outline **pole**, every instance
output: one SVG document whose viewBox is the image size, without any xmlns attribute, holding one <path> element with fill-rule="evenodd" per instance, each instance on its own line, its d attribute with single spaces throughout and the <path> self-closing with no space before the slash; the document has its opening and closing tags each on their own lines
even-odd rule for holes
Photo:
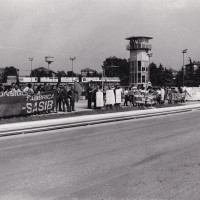
<svg viewBox="0 0 200 200">
<path fill-rule="evenodd" d="M 73 81 L 73 58 L 72 60 L 72 83 Z"/>
<path fill-rule="evenodd" d="M 187 53 L 187 49 L 186 49 L 182 51 L 183 55 L 183 87 L 184 85 L 184 73 L 185 75 L 184 70 L 184 54 Z"/>
<path fill-rule="evenodd" d="M 146 54 L 148 55 L 149 59 L 149 63 L 148 68 L 150 68 L 150 56 L 151 58 L 153 54 L 151 53 Z M 147 69 L 145 67 L 146 72 L 145 70 L 145 85 L 146 83 L 146 73 Z M 149 77 L 149 69 L 148 71 L 148 79 Z"/>
<path fill-rule="evenodd" d="M 183 87 L 184 85 L 184 51 L 183 53 Z"/>
<path fill-rule="evenodd" d="M 77 58 L 75 57 L 70 57 L 70 59 L 72 62 L 72 83 L 73 81 L 73 61 Z"/>
<path fill-rule="evenodd" d="M 29 60 L 31 63 L 31 84 L 32 82 L 32 64 L 33 58 L 29 58 Z"/>
</svg>

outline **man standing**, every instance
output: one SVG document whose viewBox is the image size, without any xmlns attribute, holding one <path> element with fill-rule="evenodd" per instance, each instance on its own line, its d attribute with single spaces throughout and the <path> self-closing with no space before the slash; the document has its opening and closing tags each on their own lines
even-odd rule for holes
<svg viewBox="0 0 200 200">
<path fill-rule="evenodd" d="M 33 95 L 34 93 L 34 92 L 32 88 L 32 84 L 30 83 L 29 82 L 27 87 L 25 87 L 25 90 L 24 88 L 23 93 L 30 95 Z"/>
<path fill-rule="evenodd" d="M 74 86 L 71 86 L 70 90 L 68 92 L 68 96 L 70 100 L 70 104 L 69 107 L 70 105 L 70 110 L 75 111 L 75 106 L 76 94 L 78 93 L 74 88 Z"/>
<path fill-rule="evenodd" d="M 61 97 L 63 105 L 63 112 L 65 112 L 65 104 L 67 107 L 67 112 L 71 112 L 71 111 L 69 103 L 69 96 L 67 90 L 67 86 L 63 87 L 62 86 L 61 93 Z"/>
<path fill-rule="evenodd" d="M 62 111 L 61 106 L 62 99 L 61 92 L 61 88 L 58 84 L 56 91 L 56 112 L 57 112 L 59 108 L 59 111 Z"/>
<path fill-rule="evenodd" d="M 88 90 L 87 91 L 88 105 L 88 109 L 91 109 L 92 108 L 91 104 L 92 106 L 92 97 L 93 89 L 91 84 L 89 82 Z"/>
</svg>

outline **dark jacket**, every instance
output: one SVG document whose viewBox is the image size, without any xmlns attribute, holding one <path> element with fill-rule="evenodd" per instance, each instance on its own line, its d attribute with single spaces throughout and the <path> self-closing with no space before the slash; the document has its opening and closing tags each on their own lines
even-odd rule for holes
<svg viewBox="0 0 200 200">
<path fill-rule="evenodd" d="M 69 98 L 70 98 L 71 101 L 75 102 L 76 96 L 76 95 L 78 92 L 74 89 L 70 89 L 67 93 Z"/>
</svg>

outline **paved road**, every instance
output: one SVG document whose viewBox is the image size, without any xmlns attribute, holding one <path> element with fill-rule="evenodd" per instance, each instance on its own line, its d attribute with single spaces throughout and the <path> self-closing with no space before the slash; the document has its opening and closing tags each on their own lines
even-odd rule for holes
<svg viewBox="0 0 200 200">
<path fill-rule="evenodd" d="M 49 200 L 53 199 L 64 200 L 72 199 L 75 200 L 79 199 L 104 200 L 109 199 L 152 200 L 159 199 L 195 200 L 200 198 L 200 111 L 195 111 L 188 113 L 164 116 L 99 125 L 54 131 L 46 133 L 39 133 L 20 136 L 13 136 L 0 139 L 0 199 L 5 200 Z"/>
</svg>

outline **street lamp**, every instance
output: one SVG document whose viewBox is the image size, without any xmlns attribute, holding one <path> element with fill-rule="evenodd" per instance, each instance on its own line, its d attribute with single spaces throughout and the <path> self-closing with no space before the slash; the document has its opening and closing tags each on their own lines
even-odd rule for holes
<svg viewBox="0 0 200 200">
<path fill-rule="evenodd" d="M 77 58 L 75 57 L 70 57 L 70 59 L 72 62 L 72 83 L 73 81 L 73 61 Z"/>
<path fill-rule="evenodd" d="M 31 83 L 32 81 L 32 64 L 33 58 L 29 57 L 29 61 L 31 62 Z"/>
<path fill-rule="evenodd" d="M 152 57 L 153 53 L 147 53 L 147 55 L 149 58 L 149 66 L 148 66 L 150 69 L 150 57 Z M 145 85 L 146 83 L 146 72 L 147 70 L 145 68 Z M 148 78 L 150 74 L 148 73 Z M 149 70 L 147 71 L 149 72 Z"/>
<path fill-rule="evenodd" d="M 182 50 L 183 56 L 183 87 L 184 85 L 184 54 L 187 53 L 187 49 L 183 49 L 185 50 Z"/>
</svg>

